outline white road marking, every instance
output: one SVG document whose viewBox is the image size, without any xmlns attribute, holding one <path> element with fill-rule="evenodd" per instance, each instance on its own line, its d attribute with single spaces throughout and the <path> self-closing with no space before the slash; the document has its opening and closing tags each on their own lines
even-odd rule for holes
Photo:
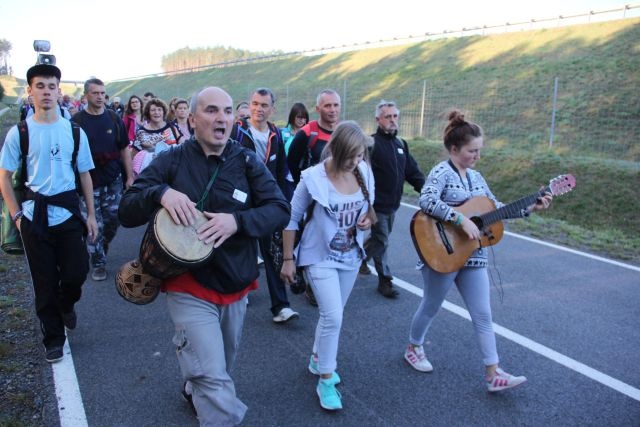
<svg viewBox="0 0 640 427">
<path fill-rule="evenodd" d="M 640 402 L 640 390 L 632 386 L 560 353 L 556 351 L 497 324 L 494 321 L 493 326 L 495 333 L 530 350 L 604 385 L 629 397 Z M 472 321 L 468 311 L 461 307 L 445 300 L 441 307 L 469 321 Z M 393 283 L 399 287 L 421 298 L 423 295 L 423 290 L 394 276 Z M 374 275 L 378 275 L 374 268 L 370 266 Z"/>
<path fill-rule="evenodd" d="M 84 427 L 88 426 L 85 412 L 75 370 L 70 347 L 67 339 L 64 346 L 64 358 L 60 361 L 52 364 L 53 377 L 61 427 Z"/>
<path fill-rule="evenodd" d="M 88 425 L 74 366 L 70 347 L 68 341 L 64 345 L 65 356 L 62 361 L 52 364 L 53 374 L 61 427 L 84 427 Z M 600 383 L 632 398 L 640 402 L 640 390 L 553 350 L 497 324 L 493 323 L 495 333 L 521 345 L 533 351 Z M 636 271 L 640 271 L 640 268 L 612 260 L 567 248 L 524 236 L 509 232 L 505 232 L 505 234 L 550 247 Z M 470 321 L 470 315 L 465 309 L 449 302 L 444 300 L 443 308 Z M 394 284 L 422 298 L 422 290 L 415 286 L 398 278 L 394 278 Z M 401 205 L 417 210 L 419 207 L 405 203 Z M 375 269 L 371 268 L 374 275 L 376 274 Z"/>
</svg>

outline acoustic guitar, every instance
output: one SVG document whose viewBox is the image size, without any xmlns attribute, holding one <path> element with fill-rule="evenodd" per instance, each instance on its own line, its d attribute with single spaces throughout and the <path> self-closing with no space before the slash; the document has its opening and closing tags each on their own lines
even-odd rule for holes
<svg viewBox="0 0 640 427">
<path fill-rule="evenodd" d="M 522 210 L 533 204 L 546 193 L 550 193 L 555 196 L 567 193 L 575 187 L 576 181 L 573 175 L 560 175 L 550 181 L 549 186 L 534 193 L 497 209 L 494 203 L 486 196 L 473 197 L 454 209 L 475 223 L 481 232 L 481 239 L 471 241 L 461 227 L 435 219 L 420 210 L 413 216 L 410 226 L 410 232 L 418 254 L 422 261 L 434 270 L 443 273 L 447 273 L 456 271 L 463 267 L 475 250 L 484 247 L 494 245 L 500 241 L 503 235 L 504 227 L 501 220 L 518 216 Z"/>
</svg>

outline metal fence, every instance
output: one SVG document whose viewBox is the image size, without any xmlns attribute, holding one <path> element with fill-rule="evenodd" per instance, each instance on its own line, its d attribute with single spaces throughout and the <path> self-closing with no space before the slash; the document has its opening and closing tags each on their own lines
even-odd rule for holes
<svg viewBox="0 0 640 427">
<path fill-rule="evenodd" d="M 407 138 L 422 138 L 441 142 L 447 112 L 454 108 L 462 110 L 468 119 L 482 125 L 490 148 L 508 145 L 525 149 L 539 149 L 551 146 L 559 153 L 569 153 L 573 155 L 596 156 L 640 163 L 640 100 L 637 96 L 638 87 L 620 87 L 618 82 L 615 91 L 609 91 L 604 88 L 602 93 L 580 91 L 573 80 L 556 77 L 540 84 L 508 88 L 500 79 L 479 85 L 473 81 L 451 88 L 440 86 L 435 82 L 421 81 L 406 85 L 392 92 L 382 93 L 376 88 L 352 85 L 347 81 L 337 81 L 329 87 L 341 94 L 342 120 L 356 120 L 369 134 L 376 130 L 374 114 L 376 104 L 382 99 L 396 102 L 401 112 L 399 134 Z M 271 120 L 281 125 L 285 124 L 292 104 L 301 101 L 306 105 L 312 118 L 317 118 L 314 108 L 317 94 L 326 87 L 288 86 L 271 87 L 277 97 L 276 110 Z M 248 82 L 244 92 L 232 94 L 234 100 L 248 99 L 254 88 L 264 86 L 264 82 Z M 623 95 L 625 99 L 613 99 L 613 93 Z"/>
</svg>

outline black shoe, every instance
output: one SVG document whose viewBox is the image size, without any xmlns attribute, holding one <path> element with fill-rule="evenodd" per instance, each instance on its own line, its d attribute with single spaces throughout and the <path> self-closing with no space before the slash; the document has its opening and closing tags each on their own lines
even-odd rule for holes
<svg viewBox="0 0 640 427">
<path fill-rule="evenodd" d="M 181 393 L 183 399 L 189 404 L 193 414 L 197 416 L 197 412 L 195 407 L 193 403 L 192 395 L 187 393 L 186 389 L 187 383 L 186 381 L 185 381 L 182 388 Z"/>
<path fill-rule="evenodd" d="M 397 290 L 393 288 L 391 280 L 385 277 L 379 279 L 378 287 L 377 289 L 380 294 L 387 298 L 395 298 L 400 294 Z"/>
<path fill-rule="evenodd" d="M 45 357 L 46 361 L 50 363 L 54 363 L 59 361 L 63 359 L 63 347 L 61 346 L 54 346 L 47 348 L 45 347 L 46 356 Z"/>
<path fill-rule="evenodd" d="M 76 312 L 72 308 L 72 311 L 67 313 L 61 313 L 64 325 L 67 329 L 72 330 L 76 328 L 77 322 L 77 316 Z"/>
<path fill-rule="evenodd" d="M 315 296 L 311 287 L 312 286 L 307 286 L 305 291 L 305 295 L 308 301 L 312 306 L 317 307 L 318 305 Z"/>
<path fill-rule="evenodd" d="M 372 272 L 367 263 L 366 260 L 363 260 L 359 269 L 359 274 L 362 275 L 371 275 Z"/>
</svg>

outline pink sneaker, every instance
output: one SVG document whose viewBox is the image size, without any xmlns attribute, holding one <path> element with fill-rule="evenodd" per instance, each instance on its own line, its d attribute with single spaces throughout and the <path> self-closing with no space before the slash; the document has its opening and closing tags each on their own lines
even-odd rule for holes
<svg viewBox="0 0 640 427">
<path fill-rule="evenodd" d="M 515 387 L 527 381 L 527 378 L 524 376 L 514 376 L 504 371 L 500 368 L 497 368 L 496 373 L 490 378 L 486 380 L 487 388 L 489 392 L 495 392 Z"/>
<path fill-rule="evenodd" d="M 423 346 L 414 346 L 409 344 L 406 349 L 404 355 L 404 359 L 415 369 L 422 372 L 433 372 L 433 367 L 426 357 Z"/>
</svg>

